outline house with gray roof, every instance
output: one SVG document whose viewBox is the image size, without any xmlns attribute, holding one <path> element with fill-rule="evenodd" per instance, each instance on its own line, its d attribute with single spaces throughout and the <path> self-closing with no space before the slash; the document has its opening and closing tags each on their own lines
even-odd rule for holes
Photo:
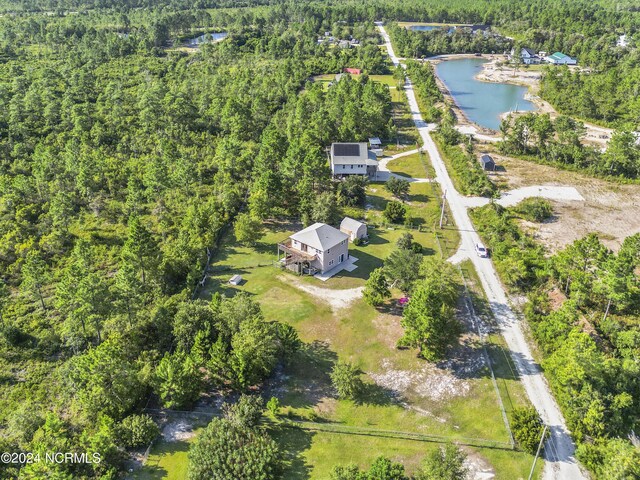
<svg viewBox="0 0 640 480">
<path fill-rule="evenodd" d="M 278 245 L 278 261 L 285 267 L 300 274 L 309 274 L 324 273 L 349 260 L 348 245 L 349 235 L 329 225 L 322 223 L 316 223 L 296 233 Z"/>
<path fill-rule="evenodd" d="M 340 231 L 348 235 L 351 241 L 358 239 L 363 239 L 367 237 L 367 226 L 365 223 L 361 222 L 349 217 L 345 217 L 342 221 L 340 225 Z"/>
<path fill-rule="evenodd" d="M 342 177 L 350 175 L 360 175 L 375 176 L 378 169 L 378 162 L 375 153 L 369 150 L 366 142 L 351 143 L 333 143 L 331 146 L 330 161 L 332 174 L 336 177 Z"/>
</svg>

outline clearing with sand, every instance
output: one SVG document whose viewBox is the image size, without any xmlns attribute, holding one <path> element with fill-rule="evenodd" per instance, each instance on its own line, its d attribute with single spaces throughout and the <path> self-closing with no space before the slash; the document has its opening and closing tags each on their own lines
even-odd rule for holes
<svg viewBox="0 0 640 480">
<path fill-rule="evenodd" d="M 591 177 L 575 172 L 561 170 L 554 167 L 498 155 L 494 155 L 499 164 L 505 167 L 506 172 L 496 172 L 493 178 L 510 189 L 519 189 L 539 184 L 573 186 L 585 200 L 580 202 L 553 199 L 554 215 L 550 220 L 540 224 L 526 223 L 527 227 L 534 230 L 536 238 L 543 242 L 552 252 L 556 251 L 591 232 L 596 232 L 604 244 L 613 250 L 617 250 L 625 238 L 640 231 L 640 184 L 623 184 Z"/>
</svg>

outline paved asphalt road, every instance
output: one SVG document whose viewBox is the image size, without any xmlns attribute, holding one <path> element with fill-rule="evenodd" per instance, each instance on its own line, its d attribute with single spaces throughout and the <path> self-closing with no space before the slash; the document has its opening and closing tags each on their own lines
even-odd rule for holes
<svg viewBox="0 0 640 480">
<path fill-rule="evenodd" d="M 457 257 L 466 255 L 474 264 L 494 315 L 500 327 L 529 398 L 550 430 L 551 435 L 544 448 L 545 466 L 543 476 L 544 480 L 568 480 L 589 478 L 582 471 L 574 456 L 575 446 L 569 434 L 563 417 L 539 366 L 533 358 L 518 318 L 509 305 L 505 291 L 490 259 L 478 257 L 474 251 L 474 246 L 480 239 L 471 222 L 463 198 L 455 189 L 439 153 L 429 133 L 433 129 L 434 125 L 427 125 L 421 116 L 411 82 L 408 78 L 405 89 L 412 113 L 413 120 L 424 142 L 424 148 L 428 153 L 436 173 L 436 179 L 445 191 L 451 212 L 461 236 L 461 245 Z M 388 53 L 395 66 L 401 63 L 395 55 L 388 35 L 383 26 L 377 25 L 385 41 Z"/>
</svg>

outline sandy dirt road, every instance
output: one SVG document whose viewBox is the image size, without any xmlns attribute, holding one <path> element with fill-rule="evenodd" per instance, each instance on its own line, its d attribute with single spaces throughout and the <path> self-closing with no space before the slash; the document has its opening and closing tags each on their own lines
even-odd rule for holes
<svg viewBox="0 0 640 480">
<path fill-rule="evenodd" d="M 427 125 L 421 116 L 411 82 L 408 78 L 405 89 L 412 113 L 412 117 L 424 143 L 424 148 L 429 154 L 436 173 L 436 179 L 445 191 L 453 217 L 461 235 L 461 252 L 466 252 L 476 268 L 493 313 L 500 327 L 529 398 L 550 430 L 551 436 L 545 445 L 545 466 L 543 476 L 545 480 L 568 480 L 588 478 L 582 471 L 574 456 L 575 446 L 568 431 L 563 417 L 538 364 L 534 360 L 518 318 L 509 305 L 507 296 L 490 259 L 483 259 L 474 254 L 474 245 L 481 240 L 474 229 L 462 196 L 456 191 L 446 169 L 443 161 L 429 133 L 434 125 Z M 379 22 L 378 27 L 385 42 L 388 54 L 395 66 L 401 63 L 395 55 L 388 34 Z"/>
</svg>

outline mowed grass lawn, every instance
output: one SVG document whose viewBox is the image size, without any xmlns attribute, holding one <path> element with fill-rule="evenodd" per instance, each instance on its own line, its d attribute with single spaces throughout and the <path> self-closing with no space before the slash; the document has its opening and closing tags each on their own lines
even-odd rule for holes
<svg viewBox="0 0 640 480">
<path fill-rule="evenodd" d="M 225 236 L 211 266 L 211 274 L 201 296 L 208 299 L 215 291 L 230 297 L 241 291 L 253 296 L 260 304 L 266 319 L 285 322 L 295 327 L 304 345 L 284 369 L 267 383 L 267 395 L 277 395 L 281 402 L 280 414 L 295 419 L 320 422 L 324 424 L 439 435 L 452 441 L 478 438 L 507 443 L 508 437 L 487 368 L 482 366 L 470 370 L 463 368 L 479 359 L 478 346 L 462 344 L 452 350 L 451 363 L 434 365 L 418 358 L 414 350 L 398 350 L 395 345 L 402 334 L 400 309 L 393 300 L 377 310 L 358 297 L 346 308 L 334 309 L 327 299 L 343 290 L 362 286 L 373 269 L 382 265 L 405 229 L 399 226 L 370 228 L 370 244 L 356 247 L 350 244 L 350 253 L 359 259 L 353 272 L 342 272 L 325 283 L 310 277 L 300 277 L 275 267 L 276 245 L 298 229 L 300 225 L 281 223 L 265 224 L 264 234 L 255 247 L 238 246 L 231 231 Z M 440 444 L 408 439 L 313 431 L 289 427 L 271 427 L 270 431 L 286 454 L 286 479 L 326 479 L 335 465 L 354 463 L 366 467 L 380 454 L 403 462 L 412 473 L 424 457 Z M 439 210 L 430 184 L 412 184 L 407 204 L 411 216 L 422 229 L 410 231 L 423 246 L 425 255 L 439 255 L 435 237 L 428 227 L 438 215 Z M 497 479 L 526 478 L 533 457 L 510 449 L 465 447 L 465 451 L 476 460 L 495 469 Z M 178 478 L 186 471 L 186 445 L 160 443 L 151 456 L 149 472 L 145 467 L 141 479 Z M 360 368 L 367 389 L 359 402 L 337 400 L 328 375 L 338 360 L 348 360 Z M 382 219 L 381 211 L 391 198 L 383 184 L 368 185 L 368 209 L 353 209 L 350 213 L 363 215 L 371 225 Z M 227 284 L 233 274 L 242 274 L 244 282 L 237 287 Z M 457 242 L 457 231 L 443 231 L 453 245 Z M 513 394 L 513 402 L 521 402 L 520 395 Z M 317 288 L 313 294 L 302 289 L 309 287 Z"/>
<path fill-rule="evenodd" d="M 188 464 L 188 451 L 193 438 L 187 440 L 168 442 L 160 440 L 155 443 L 143 469 L 134 472 L 129 478 L 132 480 L 183 480 L 187 478 Z"/>
<path fill-rule="evenodd" d="M 435 173 L 430 163 L 428 155 L 425 153 L 422 154 L 423 159 L 421 160 L 421 153 L 410 154 L 390 161 L 387 165 L 390 171 L 403 176 L 417 178 L 434 178 Z"/>
<path fill-rule="evenodd" d="M 507 442 L 508 436 L 498 408 L 496 395 L 487 372 L 482 368 L 470 378 L 438 368 L 416 357 L 414 350 L 397 350 L 396 343 L 402 334 L 399 313 L 391 302 L 380 312 L 358 299 L 348 308 L 334 311 L 327 302 L 300 289 L 299 284 L 322 288 L 327 296 L 331 291 L 363 285 L 367 272 L 379 265 L 392 250 L 398 237 L 405 230 L 373 230 L 371 243 L 367 246 L 350 248 L 351 253 L 360 258 L 355 271 L 324 282 L 283 272 L 270 264 L 275 258 L 275 244 L 293 231 L 288 225 L 271 225 L 256 248 L 236 246 L 231 234 L 227 236 L 214 263 L 214 271 L 206 288 L 205 297 L 216 291 L 230 296 L 240 291 L 248 292 L 260 303 L 267 319 L 287 322 L 296 328 L 305 346 L 293 359 L 272 387 L 277 392 L 282 406 L 281 413 L 302 420 L 320 420 L 330 424 L 442 435 L 451 439 L 478 438 Z M 287 452 L 287 479 L 326 479 L 334 465 L 356 462 L 364 467 L 379 455 L 387 455 L 414 468 L 436 444 L 411 440 L 316 432 L 286 428 L 275 431 L 275 437 Z M 337 400 L 330 385 L 329 372 L 339 358 L 358 365 L 368 386 L 362 403 Z M 469 454 L 479 456 L 495 468 L 498 478 L 512 479 L 525 476 L 531 460 L 529 455 L 507 450 L 465 447 Z M 394 376 L 411 384 L 399 394 L 375 383 L 372 378 L 381 376 L 392 382 Z M 458 393 L 450 396 L 418 391 L 422 377 L 437 391 L 442 384 Z M 238 287 L 228 285 L 228 279 L 235 273 L 241 273 L 246 282 Z M 433 236 L 422 231 L 415 238 L 428 243 Z M 411 376 L 418 375 L 412 383 Z"/>
<path fill-rule="evenodd" d="M 299 285 L 309 285 L 323 289 L 326 296 L 333 290 L 361 286 L 371 269 L 381 264 L 403 230 L 373 229 L 371 244 L 349 249 L 358 259 L 359 269 L 324 282 L 283 272 L 269 264 L 275 259 L 275 244 L 293 231 L 290 225 L 271 225 L 256 248 L 236 246 L 231 234 L 227 236 L 214 263 L 214 270 L 204 295 L 218 291 L 228 296 L 245 290 L 261 304 L 266 319 L 287 322 L 295 327 L 305 345 L 285 369 L 281 377 L 276 378 L 272 387 L 278 394 L 282 406 L 281 413 L 303 420 L 321 420 L 330 424 L 443 435 L 453 440 L 468 437 L 506 442 L 508 437 L 497 403 L 497 399 L 487 371 L 481 370 L 471 378 L 462 378 L 418 359 L 413 350 L 397 350 L 396 343 L 402 334 L 399 313 L 391 302 L 380 312 L 358 299 L 348 308 L 334 311 L 327 302 L 300 289 Z M 293 428 L 275 429 L 275 436 L 287 453 L 287 479 L 327 478 L 334 465 L 354 462 L 364 466 L 382 454 L 403 462 L 413 469 L 437 443 L 322 432 L 309 432 Z M 329 372 L 339 358 L 358 364 L 368 385 L 365 397 L 361 403 L 337 400 L 330 385 Z M 496 468 L 498 478 L 510 479 L 524 477 L 530 465 L 531 456 L 508 450 L 467 448 L 468 453 L 479 456 Z M 373 377 L 382 376 L 391 381 L 396 375 L 402 382 L 416 373 L 433 382 L 436 391 L 442 384 L 464 393 L 442 397 L 416 390 L 421 376 L 399 394 L 374 383 Z M 241 273 L 247 282 L 236 288 L 226 282 L 235 273 Z M 414 232 L 417 240 L 427 244 L 433 241 L 433 234 Z"/>
</svg>

